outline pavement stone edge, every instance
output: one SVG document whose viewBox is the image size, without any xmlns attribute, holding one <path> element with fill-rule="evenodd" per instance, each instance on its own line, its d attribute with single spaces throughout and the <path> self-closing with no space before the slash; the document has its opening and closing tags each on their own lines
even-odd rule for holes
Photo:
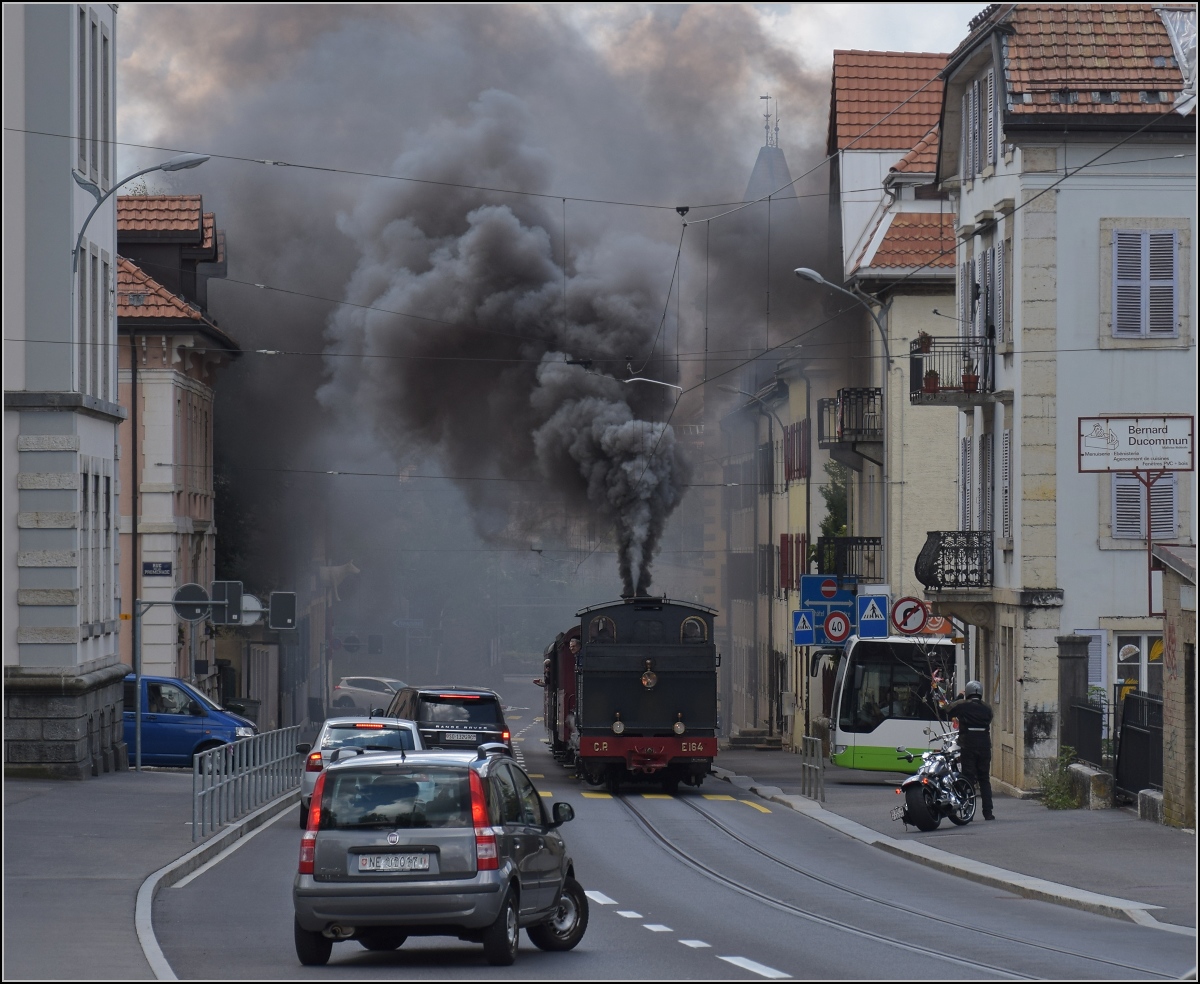
<svg viewBox="0 0 1200 984">
<path fill-rule="evenodd" d="M 153 903 L 159 891 L 176 883 L 217 856 L 238 841 L 299 802 L 299 789 L 295 789 L 276 798 L 242 819 L 224 829 L 207 841 L 149 875 L 138 889 L 135 910 L 135 929 L 145 957 L 157 980 L 173 981 L 178 979 L 158 944 L 153 928 L 152 911 Z"/>
<path fill-rule="evenodd" d="M 901 842 L 826 809 L 813 800 L 800 796 L 784 794 L 778 786 L 759 785 L 750 777 L 738 775 L 715 766 L 711 772 L 716 777 L 753 793 L 769 801 L 788 807 L 848 836 L 889 853 L 953 875 L 1009 891 L 1024 897 L 1066 906 L 1160 930 L 1196 937 L 1196 929 L 1159 922 L 1149 911 L 1159 906 L 1094 893 L 1003 869 L 924 845 Z"/>
</svg>

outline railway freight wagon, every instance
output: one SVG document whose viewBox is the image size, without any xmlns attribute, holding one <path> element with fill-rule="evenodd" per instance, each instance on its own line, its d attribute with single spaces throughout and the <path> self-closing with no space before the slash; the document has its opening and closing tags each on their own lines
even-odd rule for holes
<svg viewBox="0 0 1200 984">
<path fill-rule="evenodd" d="M 659 782 L 666 791 L 674 791 L 680 783 L 701 785 L 717 753 L 717 656 L 713 634 L 715 610 L 691 603 L 642 596 L 590 607 L 577 613 L 581 623 L 560 635 L 546 651 L 546 718 L 552 750 L 561 761 L 575 764 L 578 774 L 588 782 L 616 792 L 622 783 L 647 780 Z"/>
</svg>

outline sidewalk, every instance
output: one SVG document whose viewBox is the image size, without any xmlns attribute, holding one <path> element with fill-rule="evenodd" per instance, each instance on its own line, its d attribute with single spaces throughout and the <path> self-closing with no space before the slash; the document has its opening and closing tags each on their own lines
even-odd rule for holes
<svg viewBox="0 0 1200 984">
<path fill-rule="evenodd" d="M 1147 923 L 1155 921 L 1195 932 L 1197 856 L 1195 834 L 1141 820 L 1128 809 L 1051 811 L 1035 799 L 1021 799 L 994 792 L 996 822 L 974 821 L 963 828 L 944 822 L 938 830 L 923 834 L 889 818 L 897 802 L 898 775 L 855 771 L 826 765 L 824 804 L 799 796 L 800 757 L 783 751 L 763 752 L 750 749 L 721 750 L 716 761 L 716 776 L 801 812 L 875 846 L 975 880 L 1007 887 L 1018 893 Z"/>
</svg>

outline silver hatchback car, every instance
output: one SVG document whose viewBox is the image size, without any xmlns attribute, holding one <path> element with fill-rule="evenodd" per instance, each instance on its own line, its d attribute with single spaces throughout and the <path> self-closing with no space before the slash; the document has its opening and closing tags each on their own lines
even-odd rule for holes
<svg viewBox="0 0 1200 984">
<path fill-rule="evenodd" d="M 575 817 L 571 804 L 556 802 L 551 818 L 530 779 L 499 744 L 470 752 L 369 753 L 331 764 L 317 779 L 293 887 L 295 948 L 302 965 L 325 965 L 336 941 L 355 940 L 371 951 L 398 949 L 412 935 L 448 935 L 483 944 L 485 958 L 493 965 L 511 965 L 517 956 L 520 927 L 543 950 L 570 950 L 582 939 L 588 922 L 588 901 L 557 827 Z"/>
<path fill-rule="evenodd" d="M 367 751 L 406 751 L 419 750 L 424 747 L 416 723 L 409 720 L 379 717 L 349 717 L 327 718 L 313 743 L 299 743 L 295 751 L 305 755 L 305 767 L 302 776 L 300 795 L 300 828 L 306 827 L 309 806 L 318 778 L 334 758 Z"/>
</svg>

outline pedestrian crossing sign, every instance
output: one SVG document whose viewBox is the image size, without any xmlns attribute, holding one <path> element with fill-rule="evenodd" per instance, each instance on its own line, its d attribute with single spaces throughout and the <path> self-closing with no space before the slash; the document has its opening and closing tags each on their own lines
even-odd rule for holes
<svg viewBox="0 0 1200 984">
<path fill-rule="evenodd" d="M 816 645 L 815 634 L 815 611 L 806 609 L 792 611 L 794 645 Z"/>
<path fill-rule="evenodd" d="M 858 632 L 859 638 L 885 638 L 888 634 L 888 613 L 890 609 L 890 601 L 888 595 L 857 595 Z"/>
</svg>

